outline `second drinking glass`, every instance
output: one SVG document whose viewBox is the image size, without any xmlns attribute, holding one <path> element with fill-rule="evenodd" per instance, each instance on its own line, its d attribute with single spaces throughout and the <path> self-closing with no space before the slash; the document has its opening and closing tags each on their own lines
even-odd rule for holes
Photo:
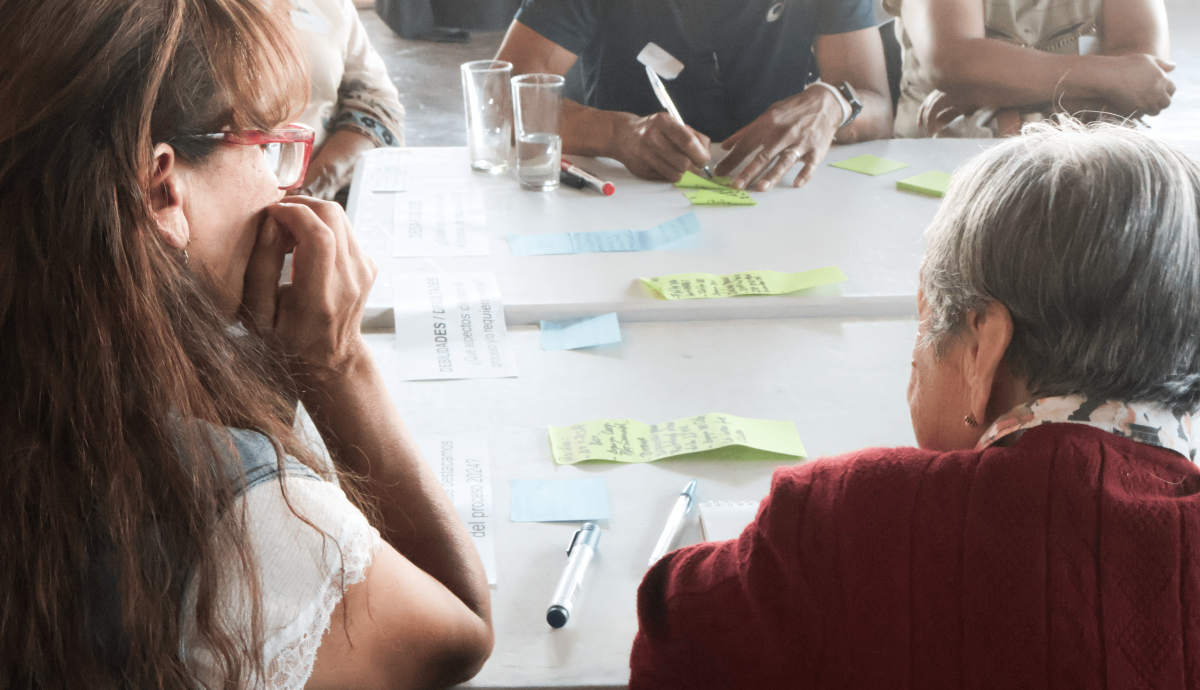
<svg viewBox="0 0 1200 690">
<path fill-rule="evenodd" d="M 561 152 L 560 127 L 564 78 L 558 75 L 544 74 L 528 74 L 512 78 L 513 101 L 515 114 L 518 178 L 522 188 L 539 191 L 555 190 L 559 183 Z"/>
</svg>

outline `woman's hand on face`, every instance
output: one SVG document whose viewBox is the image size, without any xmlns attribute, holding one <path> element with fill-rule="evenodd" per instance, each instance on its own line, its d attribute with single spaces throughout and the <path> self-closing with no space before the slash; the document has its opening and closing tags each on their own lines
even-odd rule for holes
<svg viewBox="0 0 1200 690">
<path fill-rule="evenodd" d="M 345 213 L 338 204 L 304 197 L 288 197 L 286 201 L 270 206 L 248 265 L 243 294 L 243 308 L 248 326 L 264 337 L 275 340 L 292 361 L 293 373 L 318 377 L 346 369 L 354 357 L 365 351 L 361 333 L 361 320 L 366 300 L 377 273 L 377 266 L 358 246 Z M 292 251 L 292 282 L 279 285 L 279 279 L 287 251 Z"/>
</svg>

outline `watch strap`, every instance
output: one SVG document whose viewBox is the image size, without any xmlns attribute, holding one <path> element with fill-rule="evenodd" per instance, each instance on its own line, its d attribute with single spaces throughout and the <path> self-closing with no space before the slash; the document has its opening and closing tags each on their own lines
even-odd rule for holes
<svg viewBox="0 0 1200 690">
<path fill-rule="evenodd" d="M 814 86 L 819 86 L 828 89 L 835 97 L 841 108 L 843 116 L 839 128 L 849 123 L 857 113 L 855 113 L 850 103 L 837 87 L 822 81 L 818 79 L 807 85 L 806 90 Z"/>
</svg>

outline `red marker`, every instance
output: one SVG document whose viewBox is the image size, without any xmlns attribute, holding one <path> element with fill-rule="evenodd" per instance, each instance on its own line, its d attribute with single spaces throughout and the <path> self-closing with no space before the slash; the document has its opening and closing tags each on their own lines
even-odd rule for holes
<svg viewBox="0 0 1200 690">
<path fill-rule="evenodd" d="M 582 181 L 582 185 L 593 189 L 601 193 L 606 196 L 612 196 L 615 192 L 615 186 L 610 182 L 604 181 L 576 166 L 567 159 L 561 159 L 561 168 L 563 172 L 576 177 Z"/>
</svg>

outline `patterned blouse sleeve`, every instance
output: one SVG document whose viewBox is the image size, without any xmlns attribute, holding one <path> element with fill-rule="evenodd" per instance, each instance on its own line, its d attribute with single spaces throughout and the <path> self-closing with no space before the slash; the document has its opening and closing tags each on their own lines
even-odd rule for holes
<svg viewBox="0 0 1200 690">
<path fill-rule="evenodd" d="M 344 73 L 338 92 L 338 107 L 330 130 L 351 130 L 370 138 L 380 147 L 403 146 L 403 124 L 404 110 L 398 98 L 398 91 L 390 79 L 384 62 L 372 45 L 351 0 L 342 0 L 342 11 L 349 30 L 344 59 Z"/>
<path fill-rule="evenodd" d="M 252 684 L 272 690 L 302 689 L 310 676 L 322 637 L 329 626 L 331 615 L 347 587 L 362 581 L 376 551 L 383 545 L 379 534 L 335 483 L 324 481 L 307 471 L 289 471 L 280 482 L 273 478 L 256 485 L 242 495 L 249 536 L 257 560 L 261 589 L 265 672 L 264 682 Z M 199 679 L 217 681 L 218 661 L 195 637 L 194 621 L 185 620 L 182 652 L 188 664 Z M 250 621 L 245 586 L 222 587 L 220 614 L 237 617 L 237 621 Z M 195 610 L 191 596 L 185 611 Z"/>
</svg>

